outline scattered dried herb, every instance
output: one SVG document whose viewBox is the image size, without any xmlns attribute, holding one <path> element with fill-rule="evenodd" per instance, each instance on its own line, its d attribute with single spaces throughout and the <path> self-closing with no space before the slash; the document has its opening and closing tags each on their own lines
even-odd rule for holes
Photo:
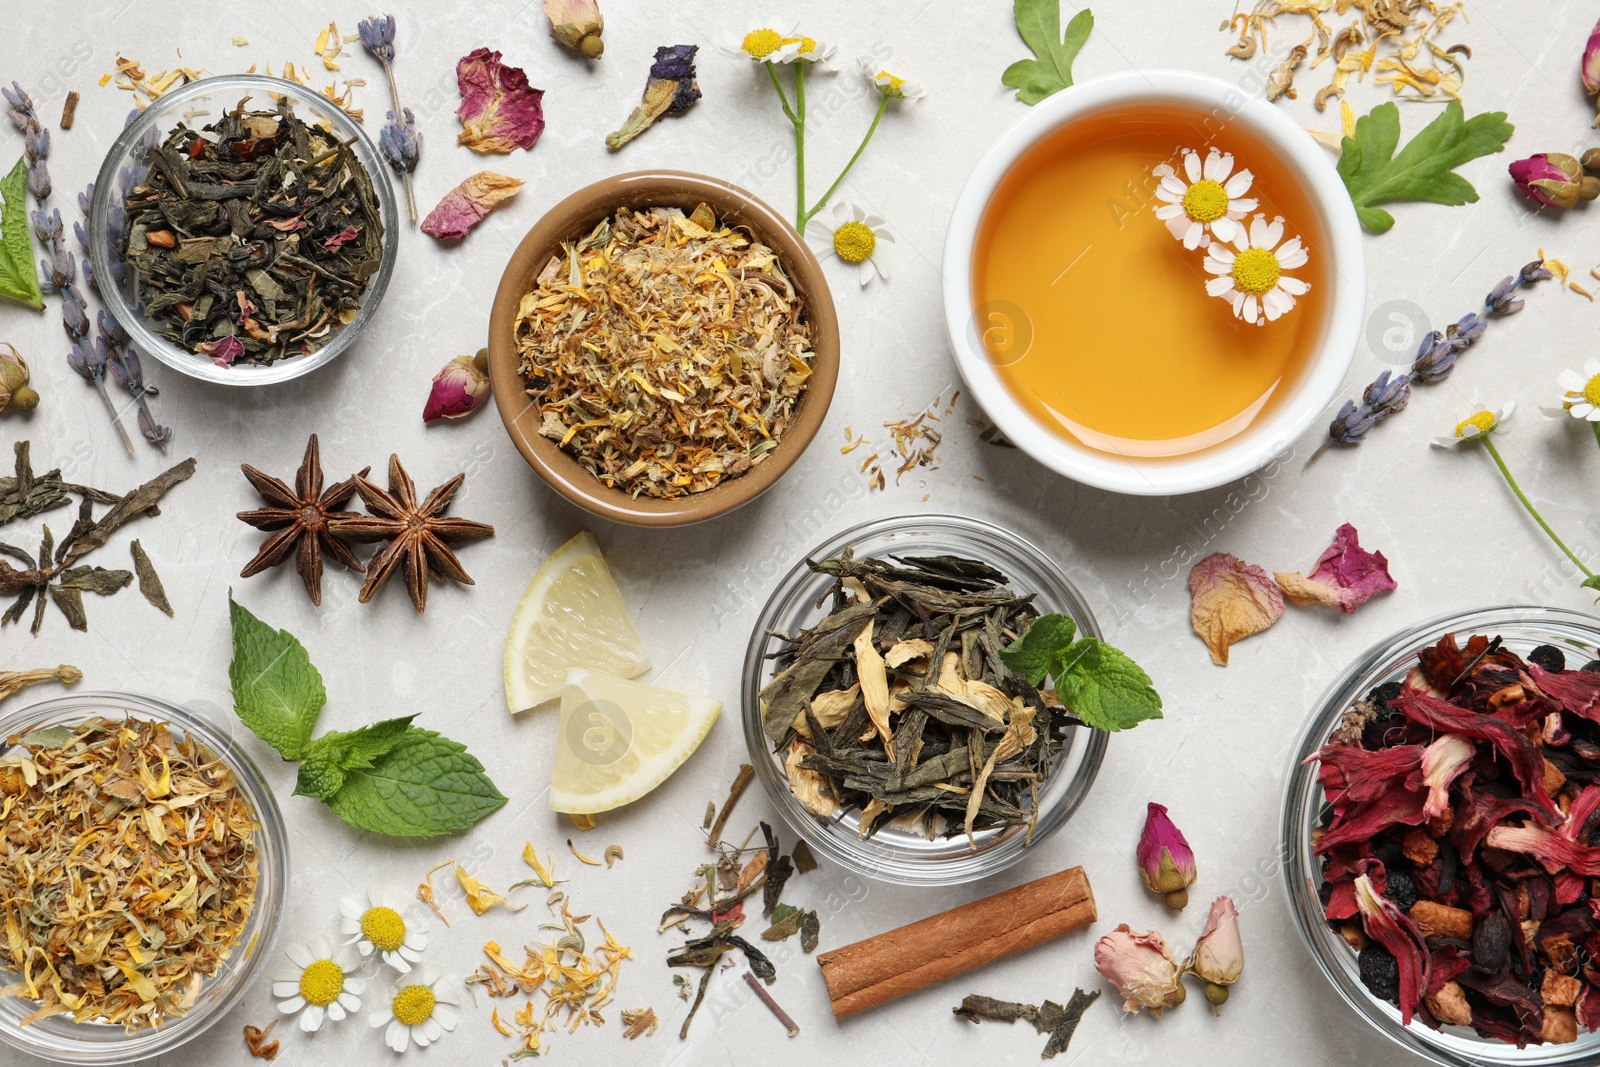
<svg viewBox="0 0 1600 1067">
<path fill-rule="evenodd" d="M 742 975 L 743 979 L 756 995 L 775 1017 L 786 1029 L 788 1036 L 792 1038 L 798 1035 L 800 1031 L 799 1026 L 775 1000 L 757 979 L 754 973 L 747 971 Z"/>
<path fill-rule="evenodd" d="M 556 441 L 602 483 L 636 497 L 674 498 L 703 491 L 746 472 L 778 448 L 811 377 L 811 337 L 805 306 L 774 251 L 755 238 L 718 223 L 708 207 L 702 206 L 689 216 L 676 209 L 622 210 L 552 257 L 520 304 L 515 329 L 520 368 L 541 414 L 541 434 Z"/>
<path fill-rule="evenodd" d="M 146 600 L 159 610 L 172 617 L 174 612 L 165 593 L 163 584 L 150 559 L 137 538 L 130 543 L 130 549 L 134 564 L 139 590 Z"/>
<path fill-rule="evenodd" d="M 1271 627 L 1284 613 L 1283 593 L 1279 586 L 1264 569 L 1226 553 L 1213 553 L 1197 562 L 1191 569 L 1188 585 L 1191 597 L 1190 627 L 1205 642 L 1214 662 L 1221 666 L 1228 666 L 1230 645 Z"/>
<path fill-rule="evenodd" d="M 196 461 L 190 458 L 117 499 L 97 522 L 92 517 L 92 504 L 107 494 L 84 490 L 77 519 L 59 546 L 48 526 L 43 528 L 38 559 L 16 546 L 0 544 L 0 552 L 21 561 L 27 569 L 18 570 L 0 558 L 0 597 L 16 594 L 17 598 L 0 618 L 0 625 L 19 621 L 31 602 L 36 607 L 31 632 L 37 635 L 45 613 L 46 594 L 57 605 L 75 630 L 88 629 L 80 593 L 87 591 L 109 596 L 130 583 L 134 575 L 126 571 L 109 571 L 99 567 L 73 566 L 78 559 L 104 544 L 118 528 L 142 514 L 158 514 L 157 504 L 172 486 L 192 476 Z M 25 483 L 26 448 L 18 449 L 18 487 Z M 31 489 L 20 495 L 29 498 Z M 78 493 L 78 487 L 67 487 Z"/>
<path fill-rule="evenodd" d="M 1372 233 L 1386 233 L 1395 222 L 1392 215 L 1374 205 L 1400 200 L 1421 200 L 1450 206 L 1477 202 L 1479 196 L 1473 186 L 1453 170 L 1474 158 L 1502 151 L 1514 129 L 1503 112 L 1484 113 L 1465 120 L 1461 103 L 1451 100 L 1440 114 L 1396 153 L 1400 137 L 1399 108 L 1392 102 L 1381 104 L 1356 120 L 1354 137 L 1344 137 L 1337 169 L 1351 196 L 1362 225 Z"/>
<path fill-rule="evenodd" d="M 621 128 L 605 137 L 607 146 L 615 152 L 647 129 L 665 114 L 682 114 L 700 100 L 702 95 L 696 80 L 695 59 L 698 49 L 694 44 L 657 47 L 641 104 L 633 110 Z"/>
<path fill-rule="evenodd" d="M 117 495 L 90 487 L 65 482 L 58 468 L 41 475 L 34 472 L 30 457 L 30 441 L 14 442 L 15 472 L 11 477 L 0 476 L 0 526 L 17 518 L 26 518 L 70 503 L 68 494 L 74 494 L 97 503 L 112 504 L 122 499 Z"/>
<path fill-rule="evenodd" d="M 796 869 L 796 873 L 802 875 L 817 869 L 818 864 L 807 842 L 802 839 L 797 841 L 791 853 L 791 857 Z"/>
<path fill-rule="evenodd" d="M 621 1019 L 625 1028 L 623 1034 L 626 1039 L 635 1040 L 642 1036 L 653 1036 L 659 1026 L 659 1021 L 652 1007 L 646 1007 L 635 1009 L 622 1009 Z"/>
<path fill-rule="evenodd" d="M 327 698 L 321 677 L 298 640 L 285 631 L 272 629 L 229 597 L 234 652 L 229 671 L 236 713 L 249 729 L 289 761 L 300 761 L 295 794 L 324 800 L 347 825 L 390 836 L 429 837 L 467 829 L 507 802 L 465 747 L 434 732 L 411 725 L 413 714 L 345 732 L 335 730 L 314 739 L 310 736 Z"/>
<path fill-rule="evenodd" d="M 0 943 L 0 958 L 20 979 L 0 991 L 40 1005 L 22 1024 L 64 1014 L 78 1022 L 106 1022 L 135 1031 L 168 1023 L 185 1013 L 232 950 L 254 907 L 258 875 L 257 816 L 223 762 L 193 739 L 176 737 L 165 724 L 130 718 L 114 722 L 96 718 L 78 725 L 11 738 L 0 751 L 0 789 L 7 818 L 0 822 L 0 911 L 6 936 Z"/>
<path fill-rule="evenodd" d="M 1066 1049 L 1085 1011 L 1100 996 L 1100 991 L 1087 992 L 1077 988 L 1065 1007 L 1048 999 L 1040 1005 L 1003 1001 L 976 994 L 966 996 L 959 1007 L 953 1009 L 954 1014 L 975 1024 L 985 1021 L 1013 1023 L 1020 1019 L 1030 1022 L 1038 1032 L 1051 1035 L 1040 1057 L 1048 1060 Z"/>
<path fill-rule="evenodd" d="M 284 563 L 292 554 L 313 606 L 321 603 L 324 557 L 359 573 L 366 569 L 344 541 L 333 535 L 332 523 L 337 519 L 358 517 L 341 509 L 356 493 L 355 476 L 325 489 L 317 434 L 311 434 L 301 465 L 296 474 L 294 489 L 248 464 L 240 465 L 245 476 L 261 497 L 266 507 L 238 513 L 238 518 L 255 528 L 273 533 L 239 575 L 247 578 Z M 371 467 L 364 468 L 357 477 L 366 476 Z"/>
<path fill-rule="evenodd" d="M 1475 634 L 1462 646 L 1452 635 L 1418 651 L 1417 663 L 1404 678 L 1378 685 L 1348 710 L 1327 742 L 1314 756 L 1326 808 L 1312 843 L 1322 862 L 1321 898 L 1326 919 L 1360 952 L 1359 971 L 1368 990 L 1429 1026 L 1467 1025 L 1483 1037 L 1520 1045 L 1573 1042 L 1579 1029 L 1600 1026 L 1600 974 L 1582 962 L 1600 950 L 1592 878 L 1600 874 L 1600 674 L 1566 668 L 1566 654 L 1549 644 L 1519 656 L 1496 638 Z"/>
<path fill-rule="evenodd" d="M 249 1024 L 244 1027 L 243 1034 L 247 1049 L 252 1057 L 260 1059 L 271 1060 L 275 1059 L 280 1049 L 280 1043 L 275 1040 L 269 1042 L 267 1038 L 278 1020 L 274 1019 L 264 1029 Z"/>
<path fill-rule="evenodd" d="M 741 764 L 720 811 L 712 822 L 712 813 L 715 809 L 714 803 L 708 805 L 706 825 L 710 827 L 707 840 L 708 847 L 714 850 L 718 848 L 723 830 L 732 810 L 754 777 L 753 767 L 748 764 Z"/>
<path fill-rule="evenodd" d="M 605 863 L 608 868 L 612 867 L 616 861 L 622 860 L 624 856 L 623 848 L 619 845 L 614 844 L 607 847 L 604 852 Z"/>
<path fill-rule="evenodd" d="M 1017 98 L 1025 104 L 1034 105 L 1061 90 L 1073 85 L 1072 63 L 1092 32 L 1094 20 L 1091 10 L 1086 8 L 1074 15 L 1063 34 L 1060 22 L 1060 0 L 1014 0 L 1014 12 L 1017 31 L 1036 58 L 1020 60 L 1008 66 L 1002 75 L 1002 83 L 1017 90 Z"/>
<path fill-rule="evenodd" d="M 335 536 L 358 541 L 385 541 L 389 542 L 369 562 L 359 599 L 362 604 L 370 601 L 395 571 L 403 569 L 407 590 L 418 614 L 425 612 L 429 580 L 450 580 L 467 585 L 474 584 L 448 546 L 492 537 L 493 526 L 444 514 L 466 477 L 460 473 L 428 494 L 419 504 L 414 485 L 395 454 L 390 456 L 387 493 L 359 473 L 353 481 L 370 515 L 337 515 L 329 521 L 330 532 Z"/>
<path fill-rule="evenodd" d="M 783 760 L 793 794 L 820 819 L 858 810 L 858 833 L 867 838 L 889 824 L 931 838 L 966 833 L 971 841 L 979 831 L 1032 827 L 1037 793 L 1049 779 L 1069 729 L 1081 725 L 1116 731 L 1160 714 L 1160 700 L 1142 669 L 1121 652 L 1094 638 L 1077 638 L 1075 622 L 1063 615 L 1038 616 L 1031 595 L 1012 590 L 1005 575 L 979 560 L 945 556 L 856 560 L 849 553 L 807 565 L 836 579 L 825 601 L 831 614 L 811 628 L 790 636 L 777 655 L 777 671 L 760 693 L 765 733 Z M 1040 690 L 1048 676 L 1055 687 Z"/>
<path fill-rule="evenodd" d="M 480 880 L 470 874 L 457 862 L 449 861 L 455 876 L 462 889 L 468 904 L 475 915 L 481 916 L 491 908 L 497 905 L 504 906 L 513 912 L 522 910 L 527 905 L 511 905 L 504 895 L 487 888 Z M 437 866 L 429 871 L 429 887 L 433 870 L 438 870 Z"/>
<path fill-rule="evenodd" d="M 382 256 L 383 224 L 369 174 L 348 145 L 300 119 L 285 99 L 275 111 L 245 111 L 243 102 L 198 132 L 181 123 L 160 143 L 149 148 L 150 173 L 123 198 L 127 217 L 120 253 L 138 275 L 145 316 L 163 337 L 224 367 L 240 361 L 264 364 L 317 350 L 341 326 L 353 320 Z"/>
<path fill-rule="evenodd" d="M 48 668 L 18 671 L 8 670 L 0 671 L 0 702 L 29 686 L 50 681 L 56 681 L 65 686 L 72 686 L 82 679 L 82 672 L 76 667 L 69 665 L 61 665 L 53 669 Z"/>
<path fill-rule="evenodd" d="M 79 91 L 73 90 L 67 93 L 63 105 L 62 116 L 60 120 L 60 128 L 64 130 L 70 130 L 74 124 L 76 109 L 81 98 Z"/>
</svg>

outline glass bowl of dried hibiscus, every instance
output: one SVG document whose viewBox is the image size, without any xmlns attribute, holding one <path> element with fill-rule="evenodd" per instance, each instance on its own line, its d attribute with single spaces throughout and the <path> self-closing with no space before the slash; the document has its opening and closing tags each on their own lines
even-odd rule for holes
<svg viewBox="0 0 1600 1067">
<path fill-rule="evenodd" d="M 289 883 L 287 834 L 281 814 L 263 774 L 230 736 L 231 724 L 152 698 L 105 692 L 77 693 L 0 714 L 0 1046 L 56 1062 L 114 1066 L 164 1056 L 219 1023 L 241 1001 L 270 959 Z"/>
<path fill-rule="evenodd" d="M 1370 649 L 1329 690 L 1299 739 L 1282 815 L 1286 883 L 1298 929 L 1327 978 L 1350 1006 L 1393 1041 L 1442 1065 L 1593 1063 L 1600 1049 L 1600 747 L 1600 618 L 1564 609 L 1507 606 L 1453 614 L 1402 632 Z"/>
<path fill-rule="evenodd" d="M 142 352 L 189 376 L 224 385 L 267 385 L 295 379 L 332 361 L 355 344 L 376 313 L 397 263 L 400 211 L 382 156 L 356 116 L 314 88 L 271 76 L 243 74 L 209 77 L 167 92 L 134 116 L 112 144 L 87 197 L 79 197 L 87 231 L 86 290 L 102 297 L 108 313 L 91 329 L 85 316 L 70 362 L 86 378 L 118 373 Z"/>
</svg>

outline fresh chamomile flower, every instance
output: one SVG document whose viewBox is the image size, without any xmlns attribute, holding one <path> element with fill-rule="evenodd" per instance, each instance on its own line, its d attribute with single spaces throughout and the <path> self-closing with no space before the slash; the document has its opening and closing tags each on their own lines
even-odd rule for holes
<svg viewBox="0 0 1600 1067">
<path fill-rule="evenodd" d="M 398 979 L 381 1004 L 368 1018 L 372 1028 L 385 1028 L 385 1043 L 395 1052 L 404 1053 L 413 1041 L 418 1047 L 426 1047 L 440 1039 L 445 1032 L 454 1030 L 460 1019 L 460 980 L 443 974 L 430 966 L 415 976 L 404 976 Z"/>
<path fill-rule="evenodd" d="M 826 243 L 822 249 L 823 259 L 835 254 L 841 261 L 858 267 L 860 285 L 864 287 L 876 276 L 889 279 L 889 263 L 885 245 L 893 246 L 896 240 L 881 216 L 870 214 L 855 204 L 836 203 L 832 211 L 836 224 L 831 230 L 824 224 L 814 224 L 814 230 Z"/>
<path fill-rule="evenodd" d="M 1510 418 L 1515 408 L 1514 401 L 1501 409 L 1488 409 L 1479 404 L 1475 404 L 1463 411 L 1452 435 L 1448 437 L 1436 437 L 1433 442 L 1436 447 L 1453 448 L 1464 444 L 1484 441 L 1491 434 L 1499 431 L 1504 422 Z"/>
<path fill-rule="evenodd" d="M 864 75 L 879 93 L 886 98 L 914 100 L 919 99 L 925 95 L 923 88 L 912 80 L 894 74 L 863 60 L 860 65 Z"/>
<path fill-rule="evenodd" d="M 801 62 L 826 67 L 835 50 L 835 46 L 830 42 L 821 42 L 812 37 L 796 33 L 785 37 L 779 51 L 771 57 L 773 62 L 782 63 L 792 63 Z"/>
<path fill-rule="evenodd" d="M 798 52 L 799 46 L 805 39 L 799 36 L 793 27 L 786 31 L 780 31 L 770 26 L 763 26 L 752 30 L 728 43 L 718 45 L 721 51 L 732 58 L 762 62 L 792 62 L 784 53 L 787 45 L 791 53 Z"/>
<path fill-rule="evenodd" d="M 427 925 L 417 914 L 406 894 L 391 887 L 368 892 L 365 898 L 345 897 L 340 902 L 341 932 L 349 938 L 346 944 L 354 945 L 363 957 L 370 957 L 376 950 L 383 962 L 403 974 L 410 972 L 412 963 L 419 961 L 428 942 Z"/>
<path fill-rule="evenodd" d="M 1251 188 L 1254 175 L 1247 169 L 1234 172 L 1234 157 L 1213 148 L 1203 162 L 1195 150 L 1185 149 L 1181 158 L 1182 176 L 1169 164 L 1163 163 L 1152 172 L 1161 179 L 1155 195 L 1163 204 L 1156 212 L 1156 217 L 1164 221 L 1173 235 L 1189 250 L 1202 246 L 1208 233 L 1220 240 L 1231 242 L 1244 227 L 1242 220 L 1258 206 L 1258 200 L 1244 196 Z"/>
<path fill-rule="evenodd" d="M 337 1022 L 360 1010 L 365 981 L 352 974 L 361 964 L 360 956 L 352 945 L 335 946 L 331 938 L 317 935 L 307 943 L 288 946 L 286 954 L 295 969 L 274 973 L 271 992 L 278 1001 L 279 1011 L 287 1016 L 299 1013 L 299 1029 L 308 1033 L 317 1031 L 326 1019 Z"/>
<path fill-rule="evenodd" d="M 1581 374 L 1571 370 L 1563 370 L 1558 377 L 1558 383 L 1563 389 L 1560 406 L 1545 406 L 1540 409 L 1551 417 L 1570 416 L 1574 418 L 1600 424 L 1600 360 L 1591 358 L 1585 360 Z"/>
<path fill-rule="evenodd" d="M 1283 272 L 1305 265 L 1309 258 L 1298 236 L 1282 242 L 1284 226 L 1281 216 L 1269 223 L 1263 214 L 1257 214 L 1247 227 L 1241 223 L 1235 227 L 1232 243 L 1237 253 L 1221 241 L 1211 242 L 1203 265 L 1208 272 L 1217 276 L 1206 283 L 1207 294 L 1230 301 L 1237 318 L 1258 325 L 1279 318 L 1295 306 L 1294 298 L 1309 291 L 1310 284 Z"/>
</svg>

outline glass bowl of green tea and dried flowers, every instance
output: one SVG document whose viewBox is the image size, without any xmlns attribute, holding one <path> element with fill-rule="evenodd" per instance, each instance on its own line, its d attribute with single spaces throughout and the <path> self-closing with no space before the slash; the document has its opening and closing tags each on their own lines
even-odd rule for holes
<svg viewBox="0 0 1600 1067">
<path fill-rule="evenodd" d="M 869 877 L 905 885 L 949 885 L 982 878 L 1004 869 L 1063 826 L 1088 795 L 1111 732 L 1160 715 L 1161 702 L 1143 669 L 1105 641 L 1081 594 L 1047 555 L 1008 531 L 965 517 L 932 515 L 878 520 L 854 527 L 818 545 L 783 578 L 762 611 L 746 654 L 743 679 L 744 727 L 752 764 L 788 823 L 821 856 Z"/>
<path fill-rule="evenodd" d="M 266 780 L 221 724 L 161 700 L 91 691 L 40 703 L 0 716 L 0 958 L 0 1042 L 28 1055 L 59 1062 L 111 1065 L 163 1056 L 209 1029 L 241 1001 L 270 955 L 288 887 L 288 844 L 283 820 Z"/>
<path fill-rule="evenodd" d="M 379 151 L 359 124 L 336 103 L 304 85 L 258 74 L 210 77 L 163 95 L 130 122 L 106 154 L 90 202 L 88 224 L 93 277 L 111 315 L 129 333 L 134 347 L 193 377 L 228 385 L 269 385 L 310 373 L 352 347 L 378 310 L 397 258 L 399 209 Z"/>
<path fill-rule="evenodd" d="M 1588 613 L 1530 606 L 1503 606 L 1459 613 L 1422 623 L 1371 647 L 1330 687 L 1310 716 L 1294 750 L 1282 815 L 1283 871 L 1297 930 L 1338 995 L 1379 1032 L 1416 1054 L 1453 1067 L 1594 1063 L 1600 1047 L 1600 893 L 1600 659 L 1600 621 Z"/>
<path fill-rule="evenodd" d="M 605 519 L 644 526 L 679 526 L 725 513 L 753 499 L 776 482 L 811 441 L 827 413 L 839 369 L 838 326 L 830 292 L 817 259 L 783 216 L 742 190 L 711 177 L 666 171 L 624 174 L 584 188 L 557 205 L 523 238 L 504 274 L 490 316 L 489 372 L 498 408 L 514 443 L 538 474 L 573 503 Z"/>
</svg>

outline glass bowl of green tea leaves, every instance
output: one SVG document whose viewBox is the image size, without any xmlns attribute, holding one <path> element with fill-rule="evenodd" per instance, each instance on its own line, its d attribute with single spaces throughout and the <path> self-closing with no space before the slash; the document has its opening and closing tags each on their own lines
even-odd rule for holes
<svg viewBox="0 0 1600 1067">
<path fill-rule="evenodd" d="M 91 282 L 135 348 L 192 377 L 227 385 L 264 385 L 290 380 L 323 366 L 354 345 L 378 309 L 397 259 L 399 210 L 381 155 L 358 122 L 335 102 L 305 85 L 257 74 L 209 77 L 164 94 L 135 116 L 113 144 L 100 168 L 88 209 Z"/>
<path fill-rule="evenodd" d="M 1449 1067 L 1517 1067 L 1598 1062 L 1600 1036 L 1600 867 L 1600 619 L 1587 612 L 1533 606 L 1504 606 L 1465 611 L 1430 620 L 1385 639 L 1357 658 L 1323 695 L 1295 744 L 1282 810 L 1282 868 L 1294 926 L 1337 995 L 1378 1032 L 1409 1051 Z"/>
<path fill-rule="evenodd" d="M 1108 732 L 1159 715 L 1160 701 L 1137 665 L 1105 642 L 1083 598 L 1059 567 L 1030 543 L 993 525 L 961 516 L 929 515 L 876 520 L 851 528 L 817 546 L 781 580 L 759 617 L 746 654 L 743 679 L 744 727 L 752 764 L 783 816 L 819 857 L 878 880 L 907 885 L 951 885 L 984 878 L 1014 863 L 1064 825 L 1085 799 L 1105 754 Z M 1102 669 L 1114 660 L 1125 683 L 1115 695 Z"/>
<path fill-rule="evenodd" d="M 288 842 L 281 814 L 261 772 L 231 738 L 227 726 L 159 699 L 88 691 L 0 714 L 0 1044 L 50 1061 L 99 1065 L 122 1064 L 165 1055 L 207 1030 L 239 1003 L 270 957 L 288 886 Z"/>
</svg>

